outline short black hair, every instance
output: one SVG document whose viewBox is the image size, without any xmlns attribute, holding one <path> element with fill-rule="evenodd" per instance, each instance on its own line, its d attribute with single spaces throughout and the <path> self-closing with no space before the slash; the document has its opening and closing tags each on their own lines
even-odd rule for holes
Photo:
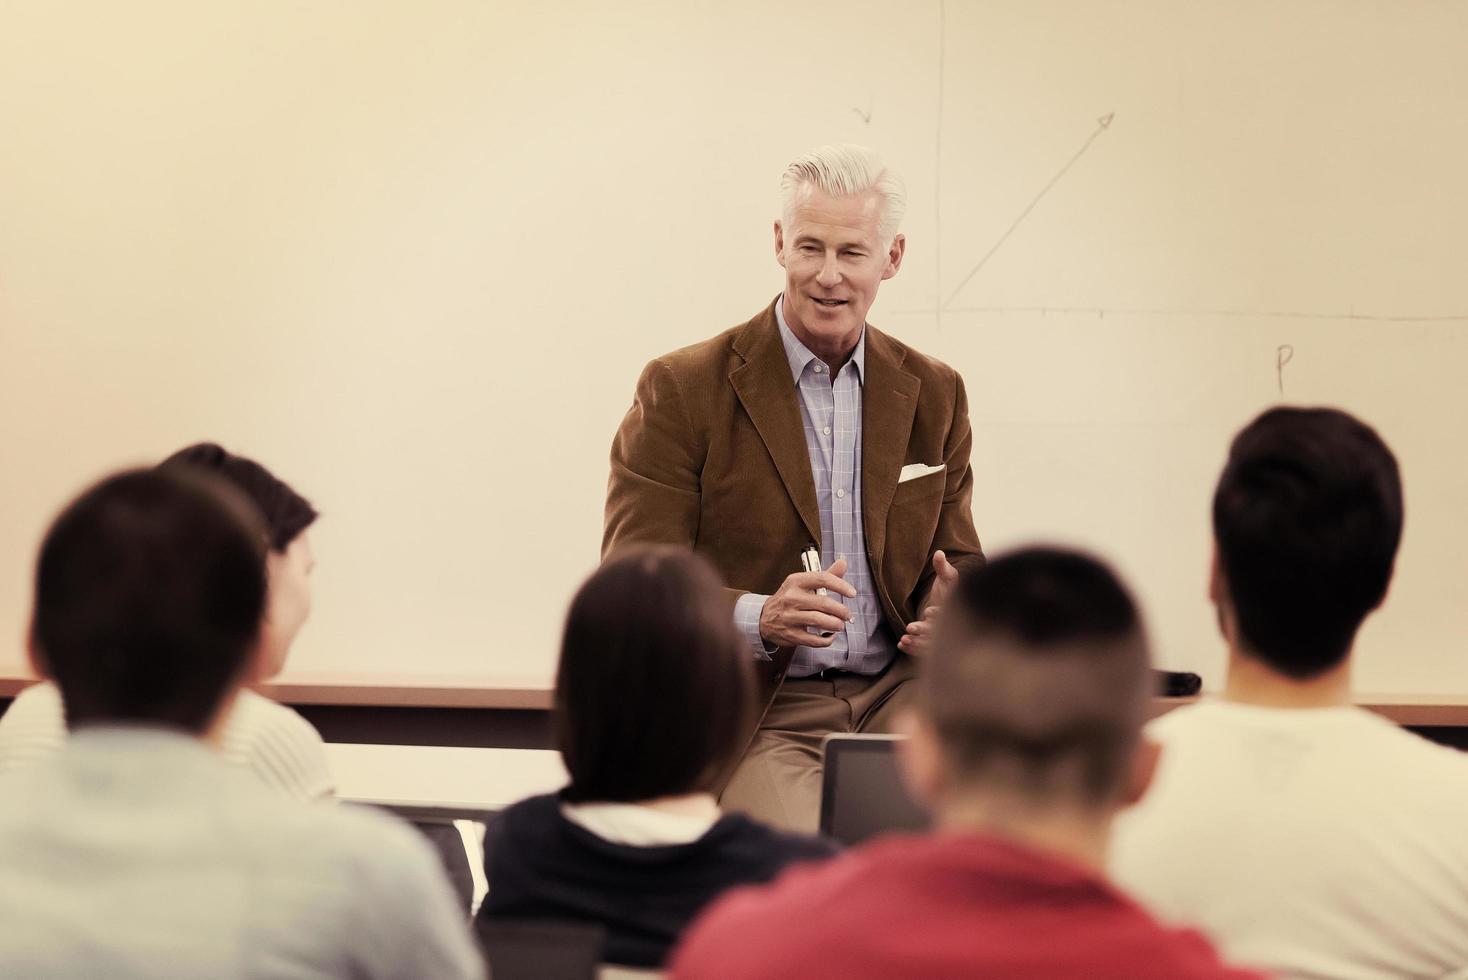
<svg viewBox="0 0 1468 980">
<path fill-rule="evenodd" d="M 1348 654 L 1361 621 L 1383 601 L 1390 581 L 1404 521 L 1402 490 L 1396 458 L 1374 430 L 1348 414 L 1333 408 L 1273 408 L 1258 417 L 1235 437 L 1213 499 L 1213 525 L 1219 564 L 1244 650 L 1284 676 L 1305 680 L 1338 665 Z"/>
<path fill-rule="evenodd" d="M 1146 640 L 1135 602 L 1116 575 L 1100 560 L 1073 550 L 1031 546 L 964 569 L 941 614 L 937 642 L 920 679 L 920 708 L 934 727 L 953 778 L 976 787 L 1002 785 L 1032 798 L 1098 804 L 1114 800 L 1121 789 L 1146 715 L 1151 683 Z"/>
<path fill-rule="evenodd" d="M 159 464 L 160 469 L 186 465 L 209 471 L 235 485 L 251 499 L 267 524 L 270 546 L 274 551 L 283 552 L 296 537 L 313 523 L 319 515 L 310 502 L 261 464 L 251 459 L 230 453 L 218 444 L 205 442 L 189 446 L 173 454 Z"/>
<path fill-rule="evenodd" d="M 264 530 L 248 501 L 231 487 L 203 474 L 154 470 L 127 471 L 101 481 L 70 504 L 54 522 L 41 544 L 35 582 L 33 646 L 42 668 L 59 686 L 71 728 L 92 724 L 122 723 L 170 726 L 196 733 L 205 731 L 233 682 L 240 677 L 257 637 L 266 595 Z"/>
<path fill-rule="evenodd" d="M 733 623 L 732 611 L 714 567 L 688 550 L 669 546 L 639 546 L 617 551 L 590 577 L 573 599 L 566 622 L 556 684 L 554 716 L 555 739 L 571 778 L 561 797 L 569 801 L 637 801 L 714 789 L 737 757 L 753 723 L 754 675 L 751 655 Z"/>
</svg>

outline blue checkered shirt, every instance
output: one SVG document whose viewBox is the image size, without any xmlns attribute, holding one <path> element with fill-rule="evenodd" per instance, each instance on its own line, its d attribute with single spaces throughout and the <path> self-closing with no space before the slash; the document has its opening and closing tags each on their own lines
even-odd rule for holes
<svg viewBox="0 0 1468 980">
<path fill-rule="evenodd" d="M 826 648 L 797 647 L 788 676 L 804 677 L 832 667 L 863 674 L 877 674 L 893 660 L 896 647 L 885 623 L 869 562 L 862 519 L 862 387 L 864 371 L 865 331 L 850 358 L 833 379 L 827 366 L 794 335 L 783 316 L 783 294 L 775 305 L 778 327 L 797 391 L 807 447 L 819 507 L 821 567 L 829 567 L 839 556 L 848 559 L 846 579 L 858 592 L 854 599 L 832 593 L 832 597 L 844 603 L 855 616 Z M 740 597 L 735 610 L 736 624 L 761 657 L 770 653 L 759 633 L 759 617 L 768 596 L 750 592 Z"/>
</svg>

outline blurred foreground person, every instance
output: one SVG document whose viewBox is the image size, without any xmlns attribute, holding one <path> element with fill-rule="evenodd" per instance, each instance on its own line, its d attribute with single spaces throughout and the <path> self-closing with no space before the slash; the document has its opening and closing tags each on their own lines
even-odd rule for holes
<svg viewBox="0 0 1468 980">
<path fill-rule="evenodd" d="M 222 478 L 244 493 L 265 521 L 268 594 L 261 625 L 261 651 L 246 682 L 253 685 L 269 680 L 282 670 L 292 642 L 310 614 L 311 600 L 310 575 L 315 566 L 308 531 L 318 514 L 307 500 L 257 462 L 228 452 L 216 444 L 204 443 L 182 449 L 160 464 L 160 469 L 196 468 Z M 223 756 L 286 797 L 309 801 L 333 798 L 334 786 L 320 735 L 300 714 L 246 688 L 239 693 L 223 726 L 220 746 Z M 63 748 L 66 736 L 66 714 L 61 693 L 53 682 L 41 682 L 23 690 L 0 719 L 0 772 L 28 767 L 53 757 Z"/>
<path fill-rule="evenodd" d="M 1170 712 L 1148 730 L 1166 748 L 1153 793 L 1118 824 L 1112 873 L 1163 917 L 1204 927 L 1230 958 L 1288 977 L 1375 980 L 1468 976 L 1468 760 L 1352 703 L 1351 673 L 1357 629 L 1386 597 L 1403 526 L 1402 488 L 1396 458 L 1374 430 L 1340 410 L 1283 407 L 1264 413 L 1235 438 L 1213 500 L 1215 553 L 1209 590 L 1230 655 L 1223 699 Z"/>
<path fill-rule="evenodd" d="M 267 652 L 260 628 L 266 601 L 266 533 L 253 506 L 230 485 L 192 469 L 122 472 L 87 491 L 59 516 L 41 544 L 29 652 L 37 673 L 54 681 L 65 700 L 70 737 L 50 764 L 0 775 L 0 976 L 33 978 L 480 977 L 483 967 L 435 857 L 410 828 L 366 811 L 304 806 L 282 798 L 222 759 L 217 749 L 231 707 Z"/>
<path fill-rule="evenodd" d="M 712 792 L 744 747 L 754 706 L 753 666 L 729 615 L 718 577 L 708 562 L 681 548 L 638 546 L 616 553 L 581 587 L 568 613 L 556 685 L 553 728 L 571 781 L 560 793 L 522 800 L 489 827 L 485 850 L 489 894 L 479 913 L 480 919 L 554 919 L 601 924 L 608 930 L 604 960 L 625 966 L 658 967 L 688 922 L 710 901 L 732 886 L 767 881 L 793 861 L 830 856 L 835 846 L 822 839 L 777 831 L 739 814 L 722 814 Z"/>
<path fill-rule="evenodd" d="M 902 759 L 913 792 L 931 805 L 937 829 L 932 834 L 883 838 L 818 868 L 794 870 L 768 887 L 737 891 L 694 925 L 671 967 L 676 978 L 938 977 L 995 980 L 1196 980 L 1253 976 L 1224 967 L 1198 933 L 1168 931 L 1106 880 L 1102 872 L 1113 815 L 1144 792 L 1157 755 L 1140 734 L 1150 696 L 1149 652 L 1133 601 L 1109 570 L 1092 559 L 1068 551 L 1022 550 L 963 572 L 939 622 L 934 650 L 921 675 L 916 719 Z"/>
</svg>

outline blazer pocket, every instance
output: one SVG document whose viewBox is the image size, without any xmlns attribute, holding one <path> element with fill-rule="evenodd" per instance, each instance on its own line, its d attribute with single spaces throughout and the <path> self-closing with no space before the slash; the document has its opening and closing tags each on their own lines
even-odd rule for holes
<svg viewBox="0 0 1468 980">
<path fill-rule="evenodd" d="M 939 477 L 939 474 L 946 473 L 946 469 L 939 469 L 925 475 L 899 483 L 895 490 L 891 506 L 895 508 L 920 501 L 941 500 L 946 486 L 946 480 Z"/>
<path fill-rule="evenodd" d="M 928 477 L 938 473 L 946 473 L 946 467 L 942 464 L 909 463 L 903 466 L 899 474 L 898 483 L 900 484 Z"/>
</svg>

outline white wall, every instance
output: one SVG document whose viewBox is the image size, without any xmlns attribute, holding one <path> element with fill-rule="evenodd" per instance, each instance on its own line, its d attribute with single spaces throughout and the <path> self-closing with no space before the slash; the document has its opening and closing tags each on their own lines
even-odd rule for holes
<svg viewBox="0 0 1468 980">
<path fill-rule="evenodd" d="M 1460 459 L 1468 373 L 1468 3 L 1128 0 L 1118 2 L 566 3 L 155 3 L 17 4 L 0 11 L 0 662 L 18 659 L 34 545 L 58 505 L 101 472 L 207 437 L 264 460 L 319 505 L 317 614 L 296 649 L 295 668 L 462 674 L 549 674 L 566 597 L 596 561 L 608 443 L 646 359 L 749 317 L 780 288 L 769 235 L 779 169 L 799 149 L 832 139 L 872 143 L 908 176 L 908 263 L 882 293 L 872 320 L 964 371 L 975 429 L 976 520 L 990 549 L 1038 537 L 1080 541 L 1110 554 L 1138 585 L 1166 665 L 1218 675 L 1221 659 L 1204 595 L 1208 498 L 1230 434 L 1277 397 L 1277 347 L 1294 345 L 1284 376 L 1287 401 L 1337 403 L 1376 423 L 1403 461 L 1410 518 L 1393 595 L 1364 637 L 1360 687 L 1373 691 L 1468 692 L 1468 468 Z M 1090 144 L 940 315 L 934 312 L 1089 138 Z"/>
</svg>

